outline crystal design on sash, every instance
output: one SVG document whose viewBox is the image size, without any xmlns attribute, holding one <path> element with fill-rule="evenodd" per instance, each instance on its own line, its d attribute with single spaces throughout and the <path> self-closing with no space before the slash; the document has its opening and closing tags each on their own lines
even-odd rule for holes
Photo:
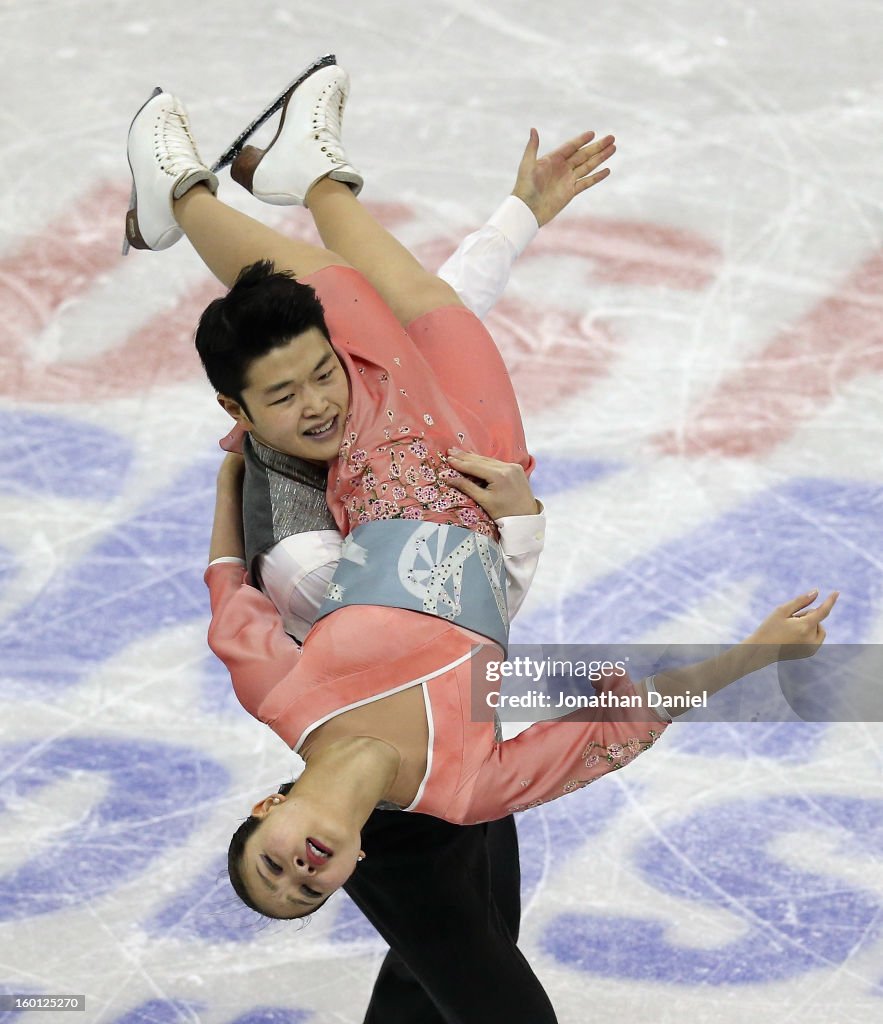
<svg viewBox="0 0 883 1024">
<path fill-rule="evenodd" d="M 503 578 L 503 559 L 501 550 L 486 537 L 473 532 L 445 556 L 445 549 L 450 527 L 445 525 L 426 523 L 417 528 L 402 549 L 398 564 L 399 579 L 406 590 L 422 601 L 424 611 L 450 620 L 460 615 L 464 564 L 473 554 L 477 554 L 489 584 L 502 622 L 509 622 Z"/>
<path fill-rule="evenodd" d="M 416 529 L 402 549 L 398 564 L 399 579 L 406 590 L 423 601 L 423 611 L 450 620 L 462 613 L 461 603 L 463 567 L 468 557 L 475 550 L 474 537 L 470 535 L 454 548 L 447 556 L 443 555 L 449 530 L 448 526 L 426 523 Z"/>
<path fill-rule="evenodd" d="M 505 579 L 502 550 L 498 545 L 492 544 L 486 536 L 476 533 L 474 536 L 475 546 L 487 579 L 492 591 L 502 622 L 508 622 L 508 609 L 504 584 Z"/>
</svg>

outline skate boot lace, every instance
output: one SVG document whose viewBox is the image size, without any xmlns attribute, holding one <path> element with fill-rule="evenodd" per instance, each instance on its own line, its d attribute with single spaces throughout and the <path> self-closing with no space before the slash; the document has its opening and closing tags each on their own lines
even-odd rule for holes
<svg viewBox="0 0 883 1024">
<path fill-rule="evenodd" d="M 338 89 L 334 86 L 329 86 L 327 91 L 332 95 L 326 95 L 326 91 L 321 95 L 313 111 L 313 132 L 323 144 L 321 149 L 330 158 L 345 164 L 346 160 L 341 141 L 341 124 L 343 111 L 346 101 L 343 91 Z"/>
<path fill-rule="evenodd" d="M 202 167 L 203 163 L 192 136 L 186 112 L 174 109 L 161 112 L 158 118 L 155 133 L 156 156 L 162 170 L 169 174 L 174 175 L 197 166 Z"/>
</svg>

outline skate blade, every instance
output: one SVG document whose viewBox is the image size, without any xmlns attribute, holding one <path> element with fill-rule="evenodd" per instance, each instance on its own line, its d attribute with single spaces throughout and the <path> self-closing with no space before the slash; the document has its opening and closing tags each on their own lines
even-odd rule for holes
<svg viewBox="0 0 883 1024">
<path fill-rule="evenodd" d="M 232 163 L 250 137 L 275 113 L 282 107 L 286 96 L 293 89 L 300 85 L 313 74 L 322 68 L 336 63 L 336 55 L 328 54 L 315 61 L 306 68 L 291 82 L 280 93 L 255 119 L 251 121 L 235 140 L 220 155 L 210 169 L 215 173 Z"/>
<path fill-rule="evenodd" d="M 132 211 L 135 207 L 136 201 L 136 189 L 133 181 L 128 209 Z M 127 235 L 124 234 L 124 237 L 121 252 L 122 256 L 128 255 L 130 248 L 130 244 Z"/>
<path fill-rule="evenodd" d="M 153 90 L 148 98 L 135 114 L 134 120 L 150 100 L 163 92 L 162 88 L 157 85 Z M 136 189 L 133 176 L 132 188 L 130 195 L 129 210 L 134 210 L 136 205 Z M 127 235 L 124 236 L 121 252 L 123 256 L 127 255 L 131 247 Z"/>
</svg>

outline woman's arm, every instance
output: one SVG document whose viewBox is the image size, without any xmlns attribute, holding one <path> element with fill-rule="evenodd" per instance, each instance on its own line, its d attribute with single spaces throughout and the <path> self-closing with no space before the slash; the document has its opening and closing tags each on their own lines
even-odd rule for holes
<svg viewBox="0 0 883 1024">
<path fill-rule="evenodd" d="M 806 611 L 819 594 L 815 590 L 777 607 L 749 638 L 716 657 L 694 665 L 660 673 L 653 677 L 652 685 L 662 697 L 676 697 L 704 692 L 710 695 L 753 672 L 779 661 L 811 657 L 825 641 L 826 633 L 821 624 L 831 611 L 839 595 L 836 591 L 816 608 Z M 684 713 L 675 709 L 672 714 Z"/>
<path fill-rule="evenodd" d="M 521 160 L 512 192 L 484 226 L 464 239 L 456 251 L 437 271 L 437 275 L 453 287 L 463 303 L 482 320 L 497 302 L 506 287 L 513 264 L 535 236 L 538 229 L 556 217 L 576 196 L 605 178 L 609 173 L 608 169 L 596 170 L 616 152 L 612 135 L 596 140 L 593 132 L 583 133 L 538 159 L 539 138 L 535 130 L 531 129 L 530 137 Z"/>
</svg>

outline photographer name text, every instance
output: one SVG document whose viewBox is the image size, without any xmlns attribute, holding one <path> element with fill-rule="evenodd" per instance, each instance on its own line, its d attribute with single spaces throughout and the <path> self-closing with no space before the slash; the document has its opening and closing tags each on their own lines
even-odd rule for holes
<svg viewBox="0 0 883 1024">
<path fill-rule="evenodd" d="M 545 680 L 545 689 L 530 689 L 524 692 L 511 694 L 493 690 L 486 694 L 485 703 L 491 709 L 549 709 L 556 710 L 640 708 L 660 709 L 665 711 L 707 707 L 708 694 L 704 691 L 693 693 L 689 690 L 677 695 L 664 695 L 657 692 L 653 686 L 628 686 L 629 692 L 617 692 L 612 689 L 601 689 L 592 693 L 550 692 L 549 684 L 554 678 L 580 679 L 592 684 L 614 685 L 627 676 L 626 659 L 614 661 L 542 660 L 526 657 L 515 657 L 508 661 L 490 661 L 485 668 L 485 680 L 490 683 L 497 683 L 505 679 L 529 680 L 539 685 Z"/>
<path fill-rule="evenodd" d="M 668 710 L 707 707 L 707 695 L 705 691 L 694 694 L 689 691 L 675 696 L 664 696 L 651 689 L 644 695 L 639 693 L 623 694 L 606 691 L 590 694 L 573 694 L 561 692 L 554 694 L 538 690 L 531 690 L 521 694 L 504 694 L 499 691 L 491 691 L 485 697 L 485 702 L 489 708 L 496 709 L 516 708 L 523 709 L 608 709 L 647 708 Z"/>
</svg>

